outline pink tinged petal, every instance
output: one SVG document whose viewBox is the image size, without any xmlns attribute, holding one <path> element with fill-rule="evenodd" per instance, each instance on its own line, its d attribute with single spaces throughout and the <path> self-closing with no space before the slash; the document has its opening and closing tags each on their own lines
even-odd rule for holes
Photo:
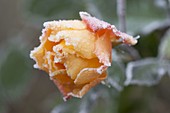
<svg viewBox="0 0 170 113">
<path fill-rule="evenodd" d="M 102 29 L 106 29 L 111 27 L 111 24 L 108 23 L 100 20 L 94 17 L 93 17 L 89 14 L 85 12 L 80 12 L 80 16 L 81 18 L 93 32 L 95 32 Z"/>
<path fill-rule="evenodd" d="M 118 30 L 117 30 L 115 26 L 103 21 L 91 16 L 91 15 L 85 12 L 80 12 L 80 16 L 83 21 L 84 21 L 88 28 L 94 32 L 99 32 L 97 31 L 105 30 L 105 32 L 110 32 L 110 36 L 109 36 L 112 42 L 115 43 L 113 42 L 117 43 L 121 43 L 119 42 L 131 45 L 135 45 L 137 42 L 137 40 L 131 36 L 125 33 L 123 33 Z"/>
<path fill-rule="evenodd" d="M 114 34 L 119 37 L 121 37 L 122 42 L 126 44 L 133 45 L 135 45 L 137 42 L 137 40 L 131 36 L 125 33 L 123 33 L 117 30 L 118 31 L 114 30 L 113 29 Z M 115 31 L 115 32 L 114 33 L 114 31 Z"/>
</svg>

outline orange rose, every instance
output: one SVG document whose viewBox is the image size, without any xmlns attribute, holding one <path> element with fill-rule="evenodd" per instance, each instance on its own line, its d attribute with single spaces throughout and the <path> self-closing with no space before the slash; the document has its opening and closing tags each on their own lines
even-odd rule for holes
<svg viewBox="0 0 170 113">
<path fill-rule="evenodd" d="M 42 36 L 40 36 L 40 40 L 41 44 L 38 47 L 31 51 L 30 57 L 36 61 L 34 67 L 46 71 L 54 82 L 58 87 L 61 92 L 64 96 L 64 100 L 72 96 L 81 98 L 84 94 L 94 86 L 99 83 L 107 77 L 106 69 L 111 65 L 111 56 L 112 44 L 116 45 L 122 43 L 124 43 L 132 45 L 138 42 L 132 37 L 128 35 L 117 30 L 114 26 L 90 16 L 87 12 L 80 12 L 80 17 L 81 16 L 82 20 L 66 20 L 46 22 L 44 23 L 44 27 L 45 27 L 42 31 Z"/>
</svg>

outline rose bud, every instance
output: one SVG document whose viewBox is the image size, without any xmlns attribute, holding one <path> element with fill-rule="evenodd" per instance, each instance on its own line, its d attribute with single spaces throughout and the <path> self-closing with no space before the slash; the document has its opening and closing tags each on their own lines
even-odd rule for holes
<svg viewBox="0 0 170 113">
<path fill-rule="evenodd" d="M 99 83 L 107 77 L 107 71 L 108 66 L 111 66 L 111 58 L 112 44 L 117 45 L 123 43 L 133 45 L 137 43 L 137 40 L 131 36 L 121 32 L 117 30 L 115 26 L 108 23 L 100 20 L 92 16 L 85 12 L 80 12 L 80 16 L 82 20 L 64 20 L 45 22 L 44 25 L 45 28 L 42 30 L 42 34 L 39 39 L 40 39 L 40 45 L 32 50 L 29 56 L 37 62 L 34 67 L 45 71 L 48 73 L 51 79 L 57 86 L 60 91 L 64 96 L 65 101 L 72 96 L 81 98 L 85 94 L 94 86 Z"/>
</svg>

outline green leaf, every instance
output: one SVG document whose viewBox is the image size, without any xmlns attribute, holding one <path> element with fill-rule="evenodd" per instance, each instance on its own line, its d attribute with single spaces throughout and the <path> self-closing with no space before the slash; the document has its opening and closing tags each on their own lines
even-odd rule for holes
<svg viewBox="0 0 170 113">
<path fill-rule="evenodd" d="M 131 85 L 129 86 L 124 88 L 124 89 L 119 96 L 118 111 L 118 113 L 154 113 L 156 112 L 151 112 L 150 109 L 151 108 L 150 104 L 153 100 L 154 99 L 153 97 L 155 96 L 155 92 L 153 91 L 153 87 L 149 87 L 133 85 Z M 155 104 L 151 104 L 154 106 L 155 106 Z"/>
<path fill-rule="evenodd" d="M 168 31 L 167 32 L 164 37 L 159 47 L 159 57 L 164 58 L 170 59 L 170 48 L 169 50 L 170 46 L 170 30 Z"/>
<path fill-rule="evenodd" d="M 145 27 L 139 34 L 141 37 L 139 40 L 137 45 L 135 45 L 136 49 L 138 50 L 142 57 L 157 57 L 158 53 L 159 44 L 160 44 L 162 38 L 167 31 L 170 27 L 170 25 L 169 21 L 161 21 L 157 22 L 154 22 Z"/>
<path fill-rule="evenodd" d="M 125 85 L 135 84 L 140 85 L 145 85 L 150 86 L 158 83 L 159 81 L 162 77 L 168 70 L 169 66 L 169 62 L 164 60 L 160 60 L 155 58 L 149 58 L 141 60 L 128 63 L 126 71 L 126 78 Z"/>
<path fill-rule="evenodd" d="M 170 111 L 169 106 L 170 96 L 169 98 L 170 92 L 169 88 L 170 84 L 170 78 L 167 76 L 163 76 L 159 84 L 149 87 L 138 85 L 130 85 L 124 88 L 124 89 L 121 93 L 119 97 L 119 106 L 118 113 L 154 113 L 165 112 L 169 113 Z M 160 107 L 161 106 L 163 107 Z"/>
</svg>

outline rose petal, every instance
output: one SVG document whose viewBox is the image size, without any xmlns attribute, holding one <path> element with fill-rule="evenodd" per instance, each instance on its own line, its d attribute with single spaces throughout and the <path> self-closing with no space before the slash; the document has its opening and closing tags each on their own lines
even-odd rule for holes
<svg viewBox="0 0 170 113">
<path fill-rule="evenodd" d="M 106 76 L 106 72 L 104 72 L 106 70 L 103 70 L 101 71 L 105 73 L 100 74 L 97 70 L 99 68 L 83 68 L 85 69 L 81 70 L 74 82 L 76 84 L 83 84 L 88 83 L 95 80 L 96 79 L 100 76 Z"/>
<path fill-rule="evenodd" d="M 59 75 L 55 77 L 57 78 L 51 80 L 53 80 L 53 81 L 57 86 L 64 96 L 64 100 L 66 100 L 72 96 L 80 98 L 85 94 L 88 92 L 86 91 L 88 91 L 97 84 L 99 83 L 106 78 L 106 74 L 102 74 L 102 75 L 98 77 L 98 78 L 93 81 L 90 82 L 90 83 L 83 85 L 77 85 L 73 84 L 73 80 L 71 79 L 66 75 Z"/>
<path fill-rule="evenodd" d="M 45 59 L 44 64 L 44 68 L 45 66 L 48 70 L 49 75 L 50 77 L 54 77 L 56 75 L 62 74 L 66 74 L 66 70 L 63 64 L 59 63 L 55 63 L 54 61 L 55 53 L 53 52 L 48 51 L 48 53 L 47 51 L 44 57 L 44 61 Z"/>
<path fill-rule="evenodd" d="M 79 20 L 61 20 L 59 21 L 54 21 L 46 22 L 44 23 L 44 27 L 48 29 L 48 28 L 58 32 L 58 31 L 62 30 L 69 29 L 79 30 L 86 29 L 86 25 Z"/>
<path fill-rule="evenodd" d="M 61 93 L 65 96 L 67 96 L 68 93 L 72 92 L 75 87 L 74 83 L 72 79 L 70 79 L 70 77 L 65 74 L 60 75 L 54 76 L 56 77 L 52 79 L 57 86 Z"/>
<path fill-rule="evenodd" d="M 69 55 L 65 58 L 65 62 L 64 64 L 67 70 L 68 75 L 71 76 L 72 79 L 76 79 L 77 76 L 80 72 L 82 75 L 82 71 L 80 70 L 83 70 L 87 68 L 97 68 L 101 66 L 101 64 L 100 64 L 98 59 L 96 58 L 90 59 L 86 59 L 79 57 L 78 57 L 75 55 Z M 96 75 L 91 75 L 94 76 Z M 87 83 L 87 82 L 83 82 L 86 83 Z M 87 81 L 89 82 L 91 81 Z"/>
<path fill-rule="evenodd" d="M 81 98 L 84 94 L 94 86 L 99 83 L 107 77 L 106 70 L 111 64 L 111 52 L 112 46 L 111 42 L 114 44 L 126 43 L 127 44 L 136 44 L 137 41 L 131 36 L 121 32 L 116 29 L 115 26 L 91 16 L 87 13 L 84 12 L 80 14 L 82 21 L 77 20 L 73 20 L 53 21 L 44 23 L 45 29 L 42 30 L 42 36 L 39 37 L 41 43 L 39 47 L 36 48 L 32 51 L 30 56 L 36 61 L 35 67 L 44 70 L 49 73 L 50 77 L 58 87 L 64 96 L 65 100 L 71 96 L 77 97 Z"/>
<path fill-rule="evenodd" d="M 95 51 L 94 52 L 99 59 L 101 63 L 102 63 L 107 66 L 111 66 L 111 55 L 112 47 L 111 42 L 109 38 L 107 33 L 104 34 L 104 35 L 96 39 L 98 40 L 95 42 Z"/>
<path fill-rule="evenodd" d="M 108 23 L 100 20 L 96 18 L 91 16 L 91 15 L 86 12 L 81 12 L 79 13 L 81 18 L 86 24 L 93 32 L 97 32 L 98 30 L 110 28 L 111 26 L 112 25 Z"/>
<path fill-rule="evenodd" d="M 98 77 L 98 78 L 93 81 L 90 82 L 90 83 L 83 85 L 83 87 L 82 88 L 77 90 L 73 90 L 73 92 L 69 93 L 68 94 L 69 97 L 70 95 L 75 97 L 79 97 L 80 98 L 85 94 L 93 87 L 99 83 L 107 77 L 107 75 L 106 74 L 102 74 L 102 75 Z"/>
<path fill-rule="evenodd" d="M 80 16 L 81 18 L 85 23 L 88 27 L 90 29 L 94 32 L 97 33 L 98 31 L 105 30 L 105 32 L 110 32 L 110 36 L 109 36 L 111 40 L 113 43 L 117 43 L 120 44 L 120 42 L 123 43 L 131 45 L 135 45 L 137 42 L 138 41 L 131 36 L 125 33 L 123 33 L 117 30 L 115 26 L 103 21 L 91 16 L 91 15 L 85 12 L 80 12 Z"/>
<path fill-rule="evenodd" d="M 36 61 L 36 64 L 35 64 L 37 68 L 39 68 L 43 70 L 46 70 L 47 71 L 46 67 L 42 66 L 44 65 L 44 59 L 43 59 L 45 55 L 45 52 L 48 51 L 52 51 L 53 45 L 55 45 L 55 43 L 53 42 L 48 41 L 47 39 L 51 32 L 51 30 L 47 29 L 45 30 L 44 31 L 43 38 L 40 39 L 41 43 L 39 47 L 33 48 L 35 49 L 31 51 L 30 56 L 30 57 Z"/>
<path fill-rule="evenodd" d="M 50 41 L 54 42 L 62 40 L 62 39 L 65 40 L 65 45 L 70 45 L 74 46 L 74 50 L 76 51 L 77 55 L 81 55 L 79 56 L 89 59 L 96 57 L 97 56 L 93 53 L 94 49 L 95 38 L 94 34 L 90 32 L 87 30 L 63 30 L 59 32 L 58 32 L 55 37 L 53 35 L 52 39 L 50 36 L 49 39 Z"/>
</svg>

